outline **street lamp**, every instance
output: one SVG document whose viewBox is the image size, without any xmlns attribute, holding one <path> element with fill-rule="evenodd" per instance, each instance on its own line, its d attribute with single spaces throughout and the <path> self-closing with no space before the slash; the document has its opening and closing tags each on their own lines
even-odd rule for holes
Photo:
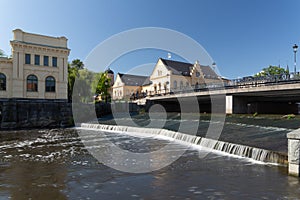
<svg viewBox="0 0 300 200">
<path fill-rule="evenodd" d="M 107 103 L 107 94 L 108 86 L 108 82 L 106 79 L 104 83 L 105 85 L 105 103 Z"/>
<path fill-rule="evenodd" d="M 298 47 L 296 44 L 293 46 L 294 56 L 294 72 L 296 75 L 296 54 Z"/>
</svg>

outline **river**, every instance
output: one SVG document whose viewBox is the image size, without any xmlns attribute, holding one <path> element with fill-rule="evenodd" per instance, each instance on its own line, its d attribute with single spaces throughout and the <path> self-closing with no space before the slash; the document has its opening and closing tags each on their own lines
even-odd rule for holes
<svg viewBox="0 0 300 200">
<path fill-rule="evenodd" d="M 0 135 L 0 199 L 93 199 L 300 199 L 300 187 L 299 178 L 287 176 L 287 167 L 281 166 L 257 163 L 250 160 L 212 152 L 202 159 L 198 156 L 203 150 L 191 147 L 177 160 L 169 166 L 156 171 L 140 174 L 122 172 L 108 167 L 99 162 L 86 150 L 76 130 L 72 129 L 54 129 L 50 130 L 36 130 L 2 131 Z M 166 140 L 148 137 L 135 137 L 131 135 L 115 133 L 107 133 L 109 139 L 123 148 L 133 152 L 151 152 L 171 142 Z M 253 138 L 254 129 L 265 130 L 264 135 L 268 133 L 273 136 L 285 134 L 289 129 L 282 127 L 272 128 L 260 125 L 248 125 L 233 120 L 226 122 L 235 129 L 239 126 L 245 128 Z M 185 148 L 181 143 L 172 143 L 174 151 L 181 148 Z M 97 136 L 99 131 L 88 130 L 92 136 Z M 101 146 L 101 140 L 99 140 L 99 146 Z"/>
</svg>

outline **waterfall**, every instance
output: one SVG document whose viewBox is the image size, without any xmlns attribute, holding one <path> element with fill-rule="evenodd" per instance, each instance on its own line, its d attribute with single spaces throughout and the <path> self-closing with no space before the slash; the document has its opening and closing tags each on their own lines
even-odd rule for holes
<svg viewBox="0 0 300 200">
<path fill-rule="evenodd" d="M 136 133 L 140 135 L 161 136 L 162 138 L 166 138 L 178 141 L 178 142 L 195 145 L 201 147 L 212 150 L 222 152 L 229 154 L 247 158 L 257 161 L 268 163 L 279 164 L 287 165 L 287 155 L 281 154 L 282 153 L 267 150 L 248 146 L 221 141 L 182 133 L 164 129 L 135 127 L 121 126 L 98 124 L 83 123 L 76 126 L 84 129 L 95 129 L 107 132 Z"/>
</svg>

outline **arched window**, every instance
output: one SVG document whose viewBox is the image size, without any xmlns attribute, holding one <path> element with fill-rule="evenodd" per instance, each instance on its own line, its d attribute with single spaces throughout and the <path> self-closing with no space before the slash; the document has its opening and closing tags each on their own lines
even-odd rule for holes
<svg viewBox="0 0 300 200">
<path fill-rule="evenodd" d="M 0 73 L 0 91 L 5 91 L 6 89 L 6 76 L 2 73 Z"/>
<path fill-rule="evenodd" d="M 175 79 L 174 84 L 174 89 L 177 89 L 177 81 Z"/>
<path fill-rule="evenodd" d="M 27 78 L 27 91 L 35 92 L 38 91 L 38 80 L 36 76 L 34 75 L 29 75 Z"/>
<path fill-rule="evenodd" d="M 45 86 L 46 92 L 55 92 L 55 87 L 56 83 L 55 82 L 55 78 L 51 76 L 48 76 L 46 79 L 45 84 L 46 88 Z"/>
<path fill-rule="evenodd" d="M 180 81 L 180 89 L 183 89 L 183 81 Z"/>
</svg>

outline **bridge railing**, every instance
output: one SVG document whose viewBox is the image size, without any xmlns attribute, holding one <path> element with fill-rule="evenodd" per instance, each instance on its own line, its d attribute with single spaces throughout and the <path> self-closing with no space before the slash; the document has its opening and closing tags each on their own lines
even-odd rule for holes
<svg viewBox="0 0 300 200">
<path fill-rule="evenodd" d="M 228 81 L 223 81 L 222 83 L 218 82 L 206 84 L 194 85 L 190 87 L 180 88 L 169 90 L 164 89 L 157 91 L 150 91 L 146 93 L 145 92 L 138 94 L 133 94 L 130 100 L 134 100 L 149 97 L 154 97 L 170 95 L 181 94 L 196 92 L 200 92 L 218 90 L 241 88 L 263 87 L 266 86 L 276 85 L 291 84 L 300 83 L 300 73 L 293 74 L 295 73 L 291 73 L 289 74 L 283 74 L 270 76 L 258 77 L 250 76 L 237 79 L 233 79 Z"/>
</svg>

